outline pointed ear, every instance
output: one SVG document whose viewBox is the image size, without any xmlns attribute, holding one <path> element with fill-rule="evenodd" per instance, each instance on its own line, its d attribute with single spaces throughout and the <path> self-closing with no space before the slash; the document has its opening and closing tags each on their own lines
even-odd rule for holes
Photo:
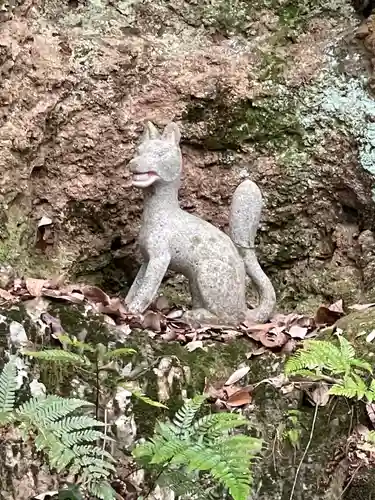
<svg viewBox="0 0 375 500">
<path fill-rule="evenodd" d="M 142 141 L 156 139 L 160 138 L 160 134 L 156 127 L 154 126 L 152 122 L 148 121 L 147 121 L 145 125 L 144 133 L 142 139 Z"/>
<path fill-rule="evenodd" d="M 178 146 L 181 138 L 181 135 L 177 124 L 172 122 L 165 127 L 165 128 L 162 135 L 162 139 L 175 144 Z"/>
</svg>

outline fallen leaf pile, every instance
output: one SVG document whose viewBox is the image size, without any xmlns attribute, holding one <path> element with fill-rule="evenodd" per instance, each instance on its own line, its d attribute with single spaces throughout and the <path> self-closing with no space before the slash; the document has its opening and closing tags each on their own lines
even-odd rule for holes
<svg viewBox="0 0 375 500">
<path fill-rule="evenodd" d="M 225 408 L 228 409 L 241 407 L 250 404 L 252 401 L 252 392 L 254 388 L 252 385 L 241 386 L 236 384 L 248 374 L 250 367 L 248 366 L 242 366 L 230 375 L 230 376 L 221 386 L 219 381 L 215 386 L 206 384 L 204 391 L 204 393 L 208 394 L 216 406 L 221 409 Z"/>
<path fill-rule="evenodd" d="M 208 325 L 193 328 L 184 322 L 182 309 L 171 306 L 164 296 L 159 297 L 143 315 L 133 315 L 128 312 L 123 300 L 118 297 L 111 297 L 98 287 L 84 284 L 66 284 L 63 276 L 49 280 L 32 278 L 11 278 L 5 288 L 0 288 L 0 303 L 15 303 L 19 301 L 27 301 L 39 297 L 44 297 L 52 301 L 61 301 L 74 304 L 89 304 L 93 311 L 102 315 L 106 323 L 120 329 L 126 336 L 135 328 L 146 329 L 151 337 L 157 337 L 165 341 L 176 341 L 186 344 L 188 350 L 205 349 L 203 341 L 207 339 L 223 342 L 229 341 L 239 337 L 246 337 L 254 341 L 254 349 L 248 354 L 248 358 L 261 354 L 269 349 L 288 353 L 293 351 L 298 341 L 316 336 L 320 329 L 332 325 L 345 314 L 341 300 L 329 306 L 320 305 L 314 317 L 293 313 L 287 315 L 277 314 L 267 323 L 263 324 L 244 323 L 236 327 L 225 325 Z M 375 306 L 375 304 L 353 305 L 352 310 L 363 310 Z M 44 321 L 49 324 L 52 332 L 61 329 L 61 325 L 57 326 L 53 321 Z"/>
</svg>

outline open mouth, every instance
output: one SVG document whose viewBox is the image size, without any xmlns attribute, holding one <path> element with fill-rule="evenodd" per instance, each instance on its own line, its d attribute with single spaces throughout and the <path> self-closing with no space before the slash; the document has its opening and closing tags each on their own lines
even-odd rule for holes
<svg viewBox="0 0 375 500">
<path fill-rule="evenodd" d="M 152 171 L 148 171 L 150 172 L 140 173 L 134 173 L 133 175 L 132 182 L 133 186 L 143 188 L 149 187 L 151 185 L 159 178 L 158 174 Z"/>
</svg>

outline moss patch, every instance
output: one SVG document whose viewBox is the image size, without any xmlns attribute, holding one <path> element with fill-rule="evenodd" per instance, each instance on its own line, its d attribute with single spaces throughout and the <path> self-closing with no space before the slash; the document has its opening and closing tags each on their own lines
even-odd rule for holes
<svg viewBox="0 0 375 500">
<path fill-rule="evenodd" d="M 190 103 L 183 117 L 184 122 L 198 123 L 203 122 L 209 126 L 203 142 L 208 149 L 223 149 L 230 148 L 235 149 L 245 142 L 257 144 L 260 148 L 265 146 L 272 149 L 282 147 L 286 147 L 300 142 L 303 132 L 295 114 L 294 104 L 292 100 L 272 96 L 254 101 L 245 99 L 234 102 L 228 102 L 223 92 L 219 91 L 215 100 L 203 99 L 196 99 Z"/>
</svg>

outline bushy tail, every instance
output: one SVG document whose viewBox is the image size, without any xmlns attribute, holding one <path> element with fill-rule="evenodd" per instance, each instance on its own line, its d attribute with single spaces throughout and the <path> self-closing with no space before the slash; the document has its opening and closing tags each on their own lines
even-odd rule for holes
<svg viewBox="0 0 375 500">
<path fill-rule="evenodd" d="M 259 322 L 264 322 L 268 320 L 273 313 L 276 302 L 276 298 L 275 291 L 271 282 L 260 266 L 256 256 L 254 245 L 256 235 L 260 220 L 263 203 L 261 191 L 256 184 L 249 180 L 244 180 L 237 188 L 234 193 L 230 212 L 229 227 L 230 225 L 230 235 L 244 261 L 247 274 L 253 282 L 257 290 L 259 297 L 259 304 L 257 308 L 252 310 L 248 310 L 249 319 Z"/>
</svg>

